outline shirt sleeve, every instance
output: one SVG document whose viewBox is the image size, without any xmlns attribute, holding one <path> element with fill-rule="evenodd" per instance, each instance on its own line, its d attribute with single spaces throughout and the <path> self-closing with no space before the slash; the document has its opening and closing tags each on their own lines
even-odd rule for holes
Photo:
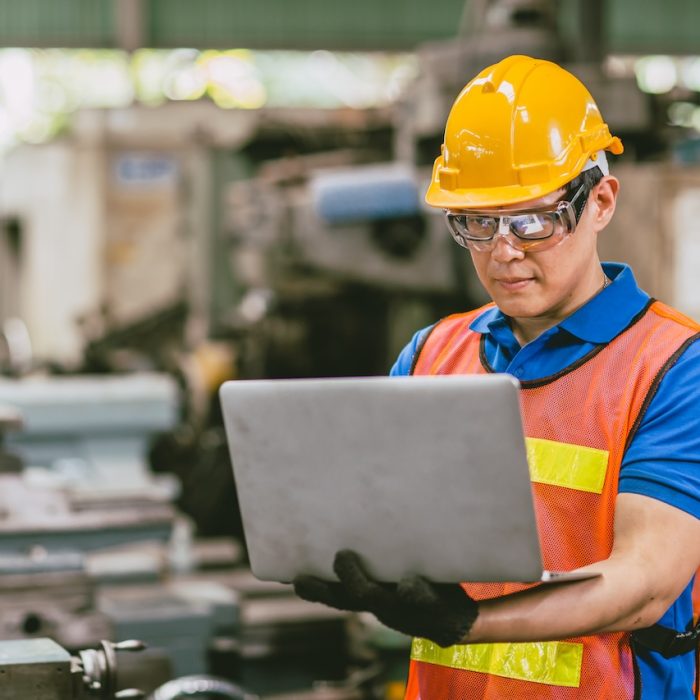
<svg viewBox="0 0 700 700">
<path fill-rule="evenodd" d="M 413 361 L 415 354 L 421 343 L 424 337 L 430 330 L 433 326 L 429 326 L 416 332 L 408 343 L 400 353 L 390 371 L 390 376 L 406 376 L 410 374 Z"/>
<path fill-rule="evenodd" d="M 623 459 L 620 476 L 619 492 L 639 494 L 657 499 L 700 518 L 700 341 L 695 341 L 681 356 L 661 380 L 656 394 L 653 398 Z"/>
</svg>

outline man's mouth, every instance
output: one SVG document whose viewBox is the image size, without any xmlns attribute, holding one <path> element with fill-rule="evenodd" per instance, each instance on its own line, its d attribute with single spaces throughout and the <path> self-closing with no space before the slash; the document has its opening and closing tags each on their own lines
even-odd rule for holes
<svg viewBox="0 0 700 700">
<path fill-rule="evenodd" d="M 504 289 L 510 291 L 516 291 L 524 288 L 535 279 L 534 278 L 528 277 L 504 277 L 500 278 L 495 278 L 496 283 Z"/>
</svg>

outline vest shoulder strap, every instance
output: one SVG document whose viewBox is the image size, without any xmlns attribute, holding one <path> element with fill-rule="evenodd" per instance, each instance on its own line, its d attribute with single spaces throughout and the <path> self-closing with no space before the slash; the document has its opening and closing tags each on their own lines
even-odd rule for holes
<svg viewBox="0 0 700 700">
<path fill-rule="evenodd" d="M 430 327 L 421 339 L 414 354 L 409 374 L 413 375 L 419 362 L 423 359 L 423 350 L 429 347 L 433 341 L 441 342 L 443 337 L 452 335 L 456 328 L 468 326 L 483 312 L 495 306 L 493 301 L 474 310 L 467 312 L 452 314 L 441 319 Z"/>
<path fill-rule="evenodd" d="M 700 333 L 700 323 L 664 303 L 657 300 L 654 300 L 650 308 L 656 315 L 667 319 Z"/>
</svg>

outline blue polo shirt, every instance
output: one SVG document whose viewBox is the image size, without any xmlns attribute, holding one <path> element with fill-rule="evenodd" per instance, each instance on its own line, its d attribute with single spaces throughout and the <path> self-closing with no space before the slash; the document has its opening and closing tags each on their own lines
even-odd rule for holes
<svg viewBox="0 0 700 700">
<path fill-rule="evenodd" d="M 700 350 L 700 341 L 689 346 L 664 376 L 623 459 L 620 475 L 619 492 L 639 494 L 657 499 L 700 518 Z M 537 380 L 556 374 L 583 357 L 598 345 L 608 343 L 624 330 L 649 301 L 649 296 L 639 288 L 630 267 L 617 263 L 604 263 L 603 267 L 612 283 L 571 315 L 521 348 L 511 329 L 508 318 L 496 307 L 488 309 L 472 322 L 471 329 L 484 335 L 486 360 L 494 371 L 509 373 L 521 380 Z M 693 652 L 667 660 L 657 653 L 638 648 L 643 700 L 675 699 L 691 700 L 695 666 Z M 692 617 L 691 583 L 659 621 L 664 626 L 678 630 L 686 630 Z M 409 374 L 414 355 L 429 327 L 417 332 L 400 354 L 390 373 L 393 377 Z"/>
</svg>

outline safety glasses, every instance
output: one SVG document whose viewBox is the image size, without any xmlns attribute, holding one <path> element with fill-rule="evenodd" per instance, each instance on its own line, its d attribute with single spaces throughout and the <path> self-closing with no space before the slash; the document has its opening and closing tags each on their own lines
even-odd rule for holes
<svg viewBox="0 0 700 700">
<path fill-rule="evenodd" d="M 555 209 L 523 212 L 499 210 L 473 210 L 456 213 L 446 209 L 445 213 L 448 227 L 455 241 L 463 247 L 480 252 L 489 252 L 496 246 L 497 236 L 504 236 L 512 247 L 521 251 L 545 250 L 559 244 L 568 235 L 574 231 L 583 211 L 589 190 L 583 183 L 569 200 L 567 191 L 562 200 L 558 202 Z"/>
</svg>

